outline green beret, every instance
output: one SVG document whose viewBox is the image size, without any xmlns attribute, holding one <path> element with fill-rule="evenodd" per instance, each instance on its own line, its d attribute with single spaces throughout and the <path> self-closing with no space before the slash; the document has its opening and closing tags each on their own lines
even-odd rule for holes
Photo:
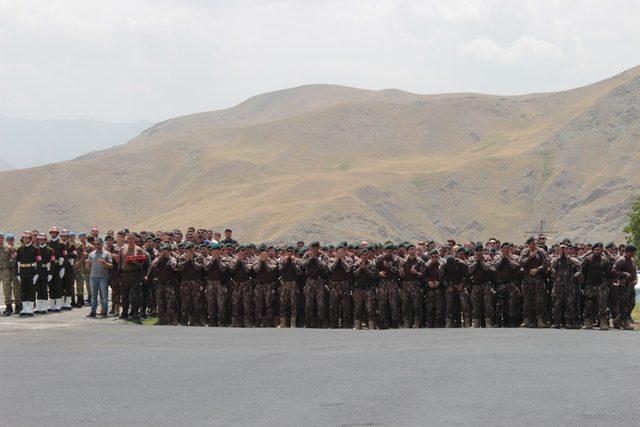
<svg viewBox="0 0 640 427">
<path fill-rule="evenodd" d="M 389 242 L 385 244 L 384 247 L 385 250 L 393 250 L 395 249 L 395 245 L 393 243 Z"/>
<path fill-rule="evenodd" d="M 438 249 L 433 249 L 430 251 L 430 255 L 439 255 L 439 253 Z"/>
<path fill-rule="evenodd" d="M 215 250 L 221 249 L 221 247 L 219 243 L 211 243 L 210 245 L 210 249 Z"/>
<path fill-rule="evenodd" d="M 606 248 L 608 249 L 609 248 L 615 247 L 615 243 L 611 241 L 612 242 L 608 242 L 605 247 Z"/>
<path fill-rule="evenodd" d="M 163 244 L 160 246 L 160 250 L 162 251 L 167 250 L 171 250 L 171 246 L 167 244 Z"/>
<path fill-rule="evenodd" d="M 181 242 L 177 244 L 178 249 L 179 248 L 183 248 L 185 247 L 185 243 Z"/>
<path fill-rule="evenodd" d="M 477 243 L 475 246 L 475 250 L 478 251 L 483 251 L 484 249 L 483 245 L 481 244 L 483 243 Z"/>
<path fill-rule="evenodd" d="M 599 247 L 599 248 L 603 248 L 603 244 L 600 242 L 595 243 L 592 247 L 594 248 Z"/>
<path fill-rule="evenodd" d="M 525 242 L 526 245 L 527 243 L 527 245 L 533 242 L 535 242 L 535 238 L 532 236 L 528 238 Z"/>
<path fill-rule="evenodd" d="M 625 249 L 626 252 L 636 252 L 636 246 L 632 244 L 630 244 L 626 246 Z"/>
<path fill-rule="evenodd" d="M 184 246 L 185 249 L 189 250 L 194 249 L 194 244 L 191 242 L 187 242 Z"/>
<path fill-rule="evenodd" d="M 287 251 L 291 251 L 297 249 L 292 245 L 288 245 L 286 248 Z"/>
<path fill-rule="evenodd" d="M 320 243 L 317 241 L 313 241 L 312 243 L 311 241 L 310 247 L 313 248 L 318 248 L 320 247 Z"/>
<path fill-rule="evenodd" d="M 345 241 L 340 242 L 337 246 L 338 247 L 347 247 L 348 245 L 349 244 Z"/>
<path fill-rule="evenodd" d="M 247 249 L 246 248 L 245 245 L 239 245 L 237 248 L 238 251 L 242 251 Z"/>
<path fill-rule="evenodd" d="M 268 249 L 269 248 L 265 245 L 261 245 L 258 250 L 260 252 L 266 252 Z"/>
</svg>

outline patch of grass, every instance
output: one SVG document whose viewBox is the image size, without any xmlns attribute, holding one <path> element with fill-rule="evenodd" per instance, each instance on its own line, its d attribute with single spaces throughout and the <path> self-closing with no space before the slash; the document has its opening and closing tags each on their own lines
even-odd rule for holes
<svg viewBox="0 0 640 427">
<path fill-rule="evenodd" d="M 632 317 L 635 322 L 640 322 L 640 304 L 638 303 L 637 302 L 632 312 Z"/>
<path fill-rule="evenodd" d="M 351 168 L 351 165 L 349 161 L 340 161 L 337 166 L 338 170 L 345 171 Z"/>
<path fill-rule="evenodd" d="M 426 184 L 426 179 L 424 178 L 416 177 L 412 177 L 410 181 L 412 185 L 413 185 L 417 188 L 423 188 Z"/>
<path fill-rule="evenodd" d="M 554 156 L 552 151 L 548 150 L 544 150 L 539 153 L 541 159 L 542 165 L 542 171 L 543 179 L 547 179 L 551 175 L 553 167 L 552 166 Z"/>
<path fill-rule="evenodd" d="M 153 325 L 160 319 L 157 317 L 153 316 L 149 316 L 141 322 L 144 325 Z"/>
</svg>

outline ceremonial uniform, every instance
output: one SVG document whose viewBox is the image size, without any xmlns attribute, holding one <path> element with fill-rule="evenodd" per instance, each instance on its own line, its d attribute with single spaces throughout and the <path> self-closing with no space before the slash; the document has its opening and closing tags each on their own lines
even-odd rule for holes
<svg viewBox="0 0 640 427">
<path fill-rule="evenodd" d="M 37 259 L 38 257 L 36 248 L 30 243 L 24 244 L 17 249 L 16 260 L 16 269 L 21 287 L 21 291 L 23 308 L 19 316 L 33 316 L 35 303 L 35 284 L 38 280 L 37 267 Z M 27 236 L 31 239 L 31 234 L 28 232 L 22 235 Z"/>
</svg>

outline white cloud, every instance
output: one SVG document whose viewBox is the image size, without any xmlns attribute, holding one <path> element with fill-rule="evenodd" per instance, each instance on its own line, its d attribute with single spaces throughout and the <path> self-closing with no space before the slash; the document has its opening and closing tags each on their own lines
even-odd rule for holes
<svg viewBox="0 0 640 427">
<path fill-rule="evenodd" d="M 480 38 L 472 40 L 464 44 L 460 50 L 461 55 L 470 57 L 484 61 L 491 61 L 508 64 L 519 64 L 523 65 L 539 63 L 547 61 L 560 61 L 565 60 L 566 56 L 562 49 L 551 43 L 543 40 L 539 40 L 529 35 L 525 35 L 520 37 L 512 43 L 505 47 L 501 46 L 489 38 Z"/>
<path fill-rule="evenodd" d="M 438 10 L 446 22 L 455 23 L 475 22 L 481 19 L 480 5 L 479 1 L 462 0 L 456 1 L 447 0 L 438 4 Z"/>
</svg>

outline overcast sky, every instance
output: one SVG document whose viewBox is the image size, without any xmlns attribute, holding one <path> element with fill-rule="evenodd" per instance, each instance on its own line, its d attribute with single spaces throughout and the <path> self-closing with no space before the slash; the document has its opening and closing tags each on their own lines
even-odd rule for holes
<svg viewBox="0 0 640 427">
<path fill-rule="evenodd" d="M 397 88 L 422 93 L 469 91 L 502 94 L 514 94 L 565 89 L 601 80 L 640 63 L 640 1 L 584 0 L 544 1 L 493 0 L 393 1 L 180 1 L 0 0 L 0 115 L 30 118 L 91 118 L 110 121 L 159 120 L 185 114 L 229 107 L 255 94 L 310 83 L 333 83 L 372 89 Z"/>
</svg>

